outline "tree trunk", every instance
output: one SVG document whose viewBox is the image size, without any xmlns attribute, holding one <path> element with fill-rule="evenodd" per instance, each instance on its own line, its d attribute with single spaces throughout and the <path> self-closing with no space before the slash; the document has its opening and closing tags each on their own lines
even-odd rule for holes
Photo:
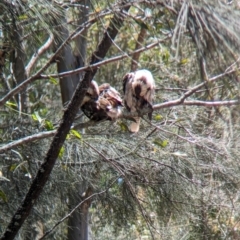
<svg viewBox="0 0 240 240">
<path fill-rule="evenodd" d="M 57 62 L 57 68 L 59 73 L 75 69 L 84 66 L 85 59 L 86 55 L 86 39 L 83 35 L 79 35 L 75 40 L 75 48 L 72 50 L 69 44 L 64 47 L 62 53 Z M 88 240 L 88 212 L 89 204 L 82 204 L 81 207 L 70 216 L 68 224 L 68 240 Z M 62 100 L 63 105 L 70 101 L 73 94 L 75 90 L 77 85 L 82 78 L 82 74 L 78 74 L 76 75 L 68 76 L 60 78 L 60 85 Z M 70 211 L 80 202 L 82 201 L 81 195 L 87 190 L 87 185 L 84 181 L 76 185 L 75 190 L 70 189 L 68 197 L 69 199 L 69 207 Z M 89 4 L 89 0 L 82 0 L 81 5 L 86 7 L 78 9 L 78 26 L 87 21 L 88 8 Z M 68 29 L 61 27 L 61 31 L 65 40 L 68 36 Z"/>
<path fill-rule="evenodd" d="M 60 150 L 64 142 L 73 122 L 78 110 L 79 106 L 83 100 L 83 98 L 86 93 L 86 91 L 89 86 L 91 81 L 97 72 L 97 68 L 92 68 L 86 72 L 83 79 L 78 85 L 75 92 L 73 97 L 67 108 L 64 112 L 62 120 L 52 141 L 43 163 L 41 165 L 22 203 L 14 214 L 3 235 L 0 240 L 13 240 L 16 236 L 19 230 L 26 219 L 28 217 L 33 206 L 43 189 L 52 171 Z M 106 56 L 106 54 L 111 46 L 113 41 L 117 35 L 120 27 L 122 26 L 124 21 L 124 17 L 119 16 L 118 14 L 114 14 L 113 18 L 105 32 L 102 39 L 97 48 L 92 54 L 91 57 L 90 64 L 98 63 L 100 60 Z M 131 6 L 127 6 L 122 9 L 128 11 Z M 121 2 L 124 6 L 125 1 Z M 88 190 L 85 192 L 89 192 Z"/>
</svg>

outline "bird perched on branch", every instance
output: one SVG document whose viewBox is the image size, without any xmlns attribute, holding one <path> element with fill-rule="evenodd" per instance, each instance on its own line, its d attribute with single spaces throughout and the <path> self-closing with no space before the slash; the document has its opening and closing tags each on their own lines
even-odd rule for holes
<svg viewBox="0 0 240 240">
<path fill-rule="evenodd" d="M 139 70 L 135 72 L 131 72 L 126 74 L 123 79 L 124 104 L 125 104 L 127 110 L 132 113 L 136 113 L 136 112 L 140 115 L 142 110 L 145 109 L 149 109 L 148 117 L 149 117 L 150 121 L 152 117 L 153 107 L 152 107 L 155 90 L 155 82 L 152 75 L 150 71 L 143 69 L 144 70 Z M 129 128 L 131 132 L 137 132 L 139 131 L 140 123 L 140 117 L 134 117 L 135 122 L 132 123 Z"/>
<path fill-rule="evenodd" d="M 98 87 L 98 84 L 94 81 L 92 81 L 89 87 L 81 105 L 81 109 L 87 117 L 94 121 L 109 120 L 116 120 L 119 116 L 121 113 L 122 106 L 123 106 L 121 97 L 118 91 L 107 83 L 105 83 Z"/>
<path fill-rule="evenodd" d="M 89 87 L 88 88 L 83 100 L 81 104 L 82 107 L 86 102 L 92 101 L 96 101 L 98 99 L 99 95 L 99 90 L 98 85 L 96 81 L 92 80 Z"/>
<path fill-rule="evenodd" d="M 107 114 L 108 118 L 108 120 L 116 120 L 120 115 L 122 111 L 123 103 L 120 93 L 114 88 L 109 85 L 111 84 L 105 83 L 100 86 L 99 87 L 99 93 L 100 91 L 99 100 L 98 98 L 100 108 L 105 110 Z"/>
</svg>

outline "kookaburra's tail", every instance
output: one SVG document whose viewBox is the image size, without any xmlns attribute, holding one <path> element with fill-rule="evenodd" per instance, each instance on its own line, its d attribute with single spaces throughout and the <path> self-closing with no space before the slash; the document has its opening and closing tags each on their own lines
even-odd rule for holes
<svg viewBox="0 0 240 240">
<path fill-rule="evenodd" d="M 138 132 L 140 127 L 140 117 L 134 117 L 135 122 L 132 122 L 130 126 L 129 125 L 129 130 L 134 133 Z"/>
</svg>

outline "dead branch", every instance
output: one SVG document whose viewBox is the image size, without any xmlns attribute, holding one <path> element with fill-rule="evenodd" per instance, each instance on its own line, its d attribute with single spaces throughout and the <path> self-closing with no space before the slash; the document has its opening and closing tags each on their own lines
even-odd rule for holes
<svg viewBox="0 0 240 240">
<path fill-rule="evenodd" d="M 216 101 L 206 101 L 196 100 L 184 101 L 181 103 L 179 103 L 179 100 L 172 100 L 174 101 L 170 101 L 159 104 L 154 105 L 153 107 L 154 111 L 164 108 L 168 108 L 171 107 L 184 105 L 187 106 L 197 106 L 210 107 L 229 106 L 240 105 L 240 100 L 236 100 Z M 20 145 L 21 145 L 33 142 L 33 141 L 40 140 L 44 138 L 52 137 L 52 136 L 58 131 L 54 130 L 53 131 L 43 132 L 29 136 L 23 138 L 4 145 L 0 147 L 0 153 L 11 149 Z M 76 124 L 72 126 L 72 129 L 77 129 L 77 130 L 85 128 L 90 126 L 94 126 L 101 123 L 102 121 L 100 122 L 88 121 L 87 122 Z M 133 120 L 133 117 L 139 116 L 139 113 L 135 113 L 123 112 L 120 118 L 128 119 L 129 120 Z M 147 114 L 149 111 L 149 109 L 145 109 L 140 113 L 143 115 Z"/>
<path fill-rule="evenodd" d="M 38 60 L 41 55 L 46 52 L 46 51 L 52 44 L 54 39 L 52 34 L 51 34 L 47 41 L 40 47 L 36 53 L 34 53 L 34 54 L 25 68 L 26 74 L 28 78 L 29 76 L 29 75 L 31 71 L 35 64 Z"/>
<path fill-rule="evenodd" d="M 64 142 L 74 120 L 79 108 L 79 106 L 83 99 L 90 84 L 90 83 L 97 71 L 97 69 L 93 69 L 92 71 L 87 71 L 84 76 L 83 80 L 79 83 L 72 99 L 63 115 L 62 121 L 54 137 L 43 163 L 40 167 L 35 178 L 34 179 L 25 198 L 13 216 L 1 240 L 13 240 L 24 222 L 30 213 L 32 208 L 39 196 L 49 177 L 54 166 L 60 150 Z M 103 38 L 98 46 L 97 50 L 93 53 L 90 64 L 96 63 L 103 59 L 111 46 L 113 41 L 118 33 L 119 29 L 123 24 L 124 18 L 120 17 L 118 12 L 118 14 L 114 14 L 113 18 L 105 32 Z M 122 8 L 122 11 L 128 11 L 130 7 Z M 120 3 L 124 4 L 125 0 Z M 40 74 L 38 71 L 38 75 Z M 41 69 L 44 70 L 45 68 Z"/>
<path fill-rule="evenodd" d="M 49 59 L 47 63 L 38 71 L 37 72 L 10 91 L 1 99 L 0 100 L 0 106 L 4 105 L 10 98 L 17 94 L 24 89 L 27 85 L 40 78 L 40 75 L 49 67 L 56 57 L 64 47 L 71 39 L 76 33 L 80 34 L 82 33 L 94 23 L 96 22 L 99 17 L 102 17 L 107 15 L 111 13 L 109 11 L 108 13 L 104 13 L 98 14 L 96 18 L 92 19 L 81 25 L 72 33 L 69 36 L 56 51 Z"/>
<path fill-rule="evenodd" d="M 94 197 L 100 195 L 104 194 L 116 181 L 116 180 L 112 182 L 106 189 L 102 191 L 97 193 L 93 193 L 93 194 L 87 197 L 73 208 L 70 212 L 55 224 L 52 228 L 45 232 L 43 236 L 40 238 L 38 239 L 41 240 L 43 239 L 48 235 L 59 225 L 71 216 L 81 205 L 90 200 Z"/>
<path fill-rule="evenodd" d="M 98 68 L 103 65 L 104 65 L 117 61 L 121 60 L 137 53 L 142 53 L 140 52 L 146 51 L 153 48 L 159 44 L 160 43 L 170 38 L 170 36 L 168 36 L 164 38 L 146 46 L 134 51 L 130 53 L 125 53 L 121 55 L 114 57 L 98 62 L 98 63 L 87 66 L 73 70 L 65 72 L 58 74 L 45 75 L 41 74 L 38 79 L 48 79 L 52 77 L 53 78 L 59 78 L 67 76 L 76 74 L 93 69 Z"/>
</svg>

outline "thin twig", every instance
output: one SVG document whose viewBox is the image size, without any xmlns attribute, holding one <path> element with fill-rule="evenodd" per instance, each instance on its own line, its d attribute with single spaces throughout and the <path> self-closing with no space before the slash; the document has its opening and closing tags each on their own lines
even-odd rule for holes
<svg viewBox="0 0 240 240">
<path fill-rule="evenodd" d="M 109 187 L 102 191 L 97 193 L 95 193 L 86 198 L 78 204 L 64 217 L 55 224 L 52 228 L 45 232 L 43 236 L 40 238 L 38 239 L 41 240 L 43 239 L 48 235 L 59 225 L 64 221 L 70 217 L 83 203 L 91 199 L 96 196 L 100 195 L 106 192 L 117 180 L 113 181 L 109 186 Z"/>
<path fill-rule="evenodd" d="M 184 100 L 183 105 L 192 106 L 200 106 L 211 107 L 228 106 L 238 105 L 240 104 L 240 100 L 235 100 L 219 101 L 203 101 L 197 100 L 193 100 L 191 101 L 185 101 Z"/>
<path fill-rule="evenodd" d="M 94 23 L 97 21 L 97 17 L 95 18 L 90 20 L 86 22 L 79 26 L 76 30 L 72 32 L 69 36 L 49 59 L 47 63 L 39 70 L 34 74 L 32 76 L 25 80 L 20 84 L 10 91 L 2 98 L 0 100 L 0 106 L 4 105 L 11 97 L 17 94 L 21 91 L 29 84 L 35 80 L 39 79 L 41 74 L 49 67 L 54 60 L 55 58 L 60 52 L 63 48 L 71 39 L 78 31 L 79 34 L 83 32 L 88 28 Z M 98 18 L 101 17 L 105 16 L 109 14 L 109 12 L 105 13 L 98 14 Z"/>
<path fill-rule="evenodd" d="M 210 107 L 229 106 L 238 105 L 240 104 L 240 100 L 215 101 L 202 101 L 198 100 L 184 101 L 184 102 L 180 104 L 178 100 L 173 100 L 175 101 L 171 101 L 159 104 L 154 105 L 153 108 L 155 111 L 163 108 L 167 108 L 175 106 L 183 105 L 188 106 L 199 106 Z M 4 145 L 0 147 L 0 153 L 5 151 L 23 144 L 29 143 L 34 141 L 53 136 L 56 132 L 56 130 L 52 130 L 54 131 L 43 132 L 29 136 L 23 138 L 10 143 Z M 94 126 L 101 123 L 101 122 L 88 121 L 84 123 L 75 124 L 72 128 L 73 129 L 82 129 L 90 126 Z M 124 112 L 120 117 L 120 118 L 131 119 L 139 115 L 136 111 L 136 113 L 132 113 Z M 142 115 L 147 114 L 148 110 L 142 112 Z"/>
<path fill-rule="evenodd" d="M 101 156 L 103 160 L 112 166 L 123 176 L 125 181 L 126 181 L 127 186 L 128 186 L 133 198 L 135 199 L 137 203 L 141 213 L 147 224 L 152 237 L 153 240 L 154 238 L 154 236 L 151 229 L 151 226 L 146 215 L 142 206 L 138 198 L 134 192 L 133 187 L 127 176 L 123 170 L 118 166 L 120 164 L 116 162 L 112 159 L 109 159 L 105 157 L 102 153 L 85 141 L 84 142 L 85 144 L 99 154 L 99 156 Z"/>
<path fill-rule="evenodd" d="M 105 65 L 116 61 L 121 60 L 137 53 L 139 53 L 153 48 L 159 44 L 160 43 L 165 41 L 171 37 L 169 36 L 168 36 L 164 38 L 146 46 L 134 51 L 129 53 L 125 53 L 121 55 L 110 58 L 99 62 L 91 65 L 79 68 L 69 71 L 58 74 L 44 75 L 39 76 L 39 79 L 49 79 L 50 77 L 55 78 L 59 78 L 71 75 L 78 74 L 78 73 L 93 69 L 98 68 L 103 65 Z"/>
</svg>

